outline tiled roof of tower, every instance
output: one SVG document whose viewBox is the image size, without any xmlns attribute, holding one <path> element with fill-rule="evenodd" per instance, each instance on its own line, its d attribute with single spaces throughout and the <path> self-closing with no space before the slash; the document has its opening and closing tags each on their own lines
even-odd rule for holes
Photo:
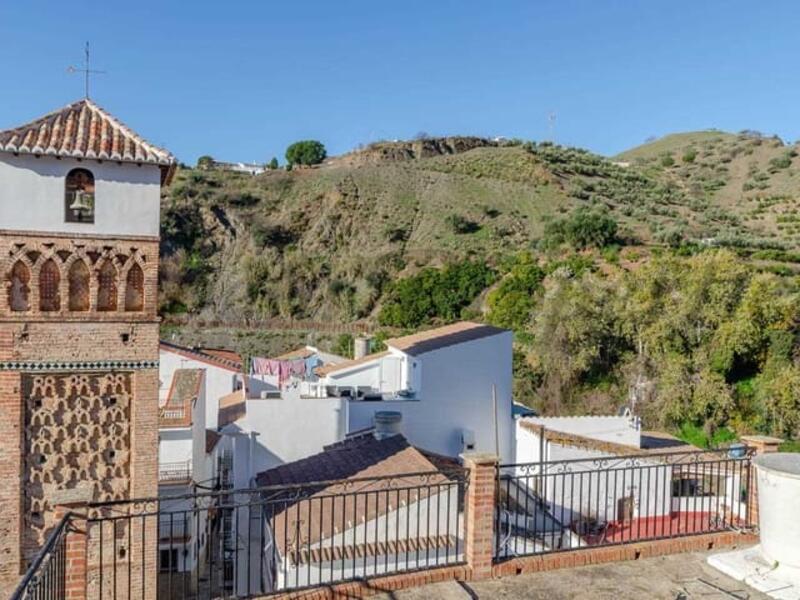
<svg viewBox="0 0 800 600">
<path fill-rule="evenodd" d="M 0 132 L 0 150 L 13 153 L 151 164 L 160 166 L 162 170 L 162 182 L 168 183 L 176 167 L 176 159 L 170 152 L 149 143 L 87 97 L 21 126 Z"/>
</svg>

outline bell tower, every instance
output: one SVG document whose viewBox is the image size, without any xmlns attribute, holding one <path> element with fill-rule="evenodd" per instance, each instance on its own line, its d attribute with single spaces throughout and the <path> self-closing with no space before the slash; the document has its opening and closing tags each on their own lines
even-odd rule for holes
<svg viewBox="0 0 800 600">
<path fill-rule="evenodd" d="M 172 178 L 176 159 L 169 153 L 150 144 L 87 98 L 19 127 L 0 132 L 0 400 L 0 593 L 12 586 L 55 524 L 54 507 L 65 497 L 101 501 L 157 495 L 158 409 L 158 330 L 157 297 L 160 189 Z"/>
</svg>

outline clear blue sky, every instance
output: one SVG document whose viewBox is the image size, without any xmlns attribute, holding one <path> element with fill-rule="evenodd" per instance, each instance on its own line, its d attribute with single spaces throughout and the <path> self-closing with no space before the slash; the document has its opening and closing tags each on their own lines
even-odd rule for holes
<svg viewBox="0 0 800 600">
<path fill-rule="evenodd" d="M 530 0 L 526 1 L 435 0 L 392 2 L 376 0 L 129 2 L 70 0 L 0 0 L 0 129 L 19 124 L 83 96 L 82 79 L 66 73 L 67 65 L 81 62 L 84 40 L 92 42 L 95 67 L 108 70 L 93 83 L 95 100 L 152 141 L 167 147 L 187 163 L 206 153 L 222 159 L 267 161 L 296 139 L 319 138 L 333 155 L 377 139 L 409 138 L 422 131 L 432 134 L 472 134 L 547 139 L 547 114 L 556 112 L 555 141 L 611 154 L 642 142 L 646 137 L 676 131 L 715 127 L 728 130 L 757 129 L 793 141 L 800 138 L 800 72 L 797 41 L 800 34 L 800 3 L 793 1 Z"/>
</svg>

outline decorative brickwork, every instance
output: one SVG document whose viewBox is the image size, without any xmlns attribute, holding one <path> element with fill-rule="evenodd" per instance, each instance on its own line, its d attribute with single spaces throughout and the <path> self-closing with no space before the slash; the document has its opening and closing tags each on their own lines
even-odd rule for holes
<svg viewBox="0 0 800 600">
<path fill-rule="evenodd" d="M 126 318 L 141 316 L 155 317 L 157 306 L 157 282 L 158 244 L 156 240 L 126 241 L 93 240 L 78 238 L 65 239 L 57 236 L 25 236 L 13 237 L 0 234 L 0 280 L 5 288 L 5 293 L 0 294 L 0 317 L 39 317 L 56 319 L 97 317 L 108 320 L 121 311 L 127 313 Z"/>
<path fill-rule="evenodd" d="M 87 488 L 94 501 L 157 495 L 158 427 L 158 332 L 157 299 L 158 239 L 123 239 L 0 231 L 0 415 L 0 510 L 5 517 L 0 521 L 0 598 L 11 589 L 55 522 L 54 504 L 63 492 Z M 145 571 L 156 572 L 157 546 L 144 548 L 136 540 L 125 549 L 145 558 Z M 138 597 L 154 597 L 154 587 L 133 582 Z M 85 560 L 90 573 L 95 560 L 91 552 Z M 152 540 L 156 530 L 144 532 Z"/>
<path fill-rule="evenodd" d="M 73 373 L 58 375 L 23 375 L 22 385 L 25 408 L 24 539 L 25 555 L 29 558 L 41 545 L 56 522 L 50 500 L 58 493 L 90 482 L 93 500 L 102 501 L 120 500 L 127 497 L 129 488 L 131 376 L 127 373 L 84 374 Z"/>
</svg>

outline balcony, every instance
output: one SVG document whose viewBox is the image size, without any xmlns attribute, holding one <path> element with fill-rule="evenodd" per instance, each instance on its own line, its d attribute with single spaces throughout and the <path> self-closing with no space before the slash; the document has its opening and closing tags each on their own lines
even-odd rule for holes
<svg viewBox="0 0 800 600">
<path fill-rule="evenodd" d="M 177 462 L 160 463 L 158 477 L 159 484 L 174 484 L 189 483 L 192 479 L 192 460 Z"/>
</svg>

